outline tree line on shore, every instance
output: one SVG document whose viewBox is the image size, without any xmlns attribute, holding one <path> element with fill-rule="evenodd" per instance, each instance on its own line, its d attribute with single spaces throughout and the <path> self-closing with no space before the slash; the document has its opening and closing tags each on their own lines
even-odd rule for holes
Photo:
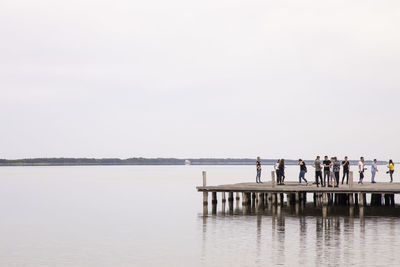
<svg viewBox="0 0 400 267">
<path fill-rule="evenodd" d="M 101 159 L 93 158 L 38 158 L 16 159 L 11 160 L 9 159 L 0 159 L 0 166 L 63 166 L 86 165 L 185 165 L 189 161 L 191 165 L 254 165 L 256 161 L 255 159 L 244 158 L 240 159 L 228 158 L 189 158 L 185 159 L 171 158 L 145 158 L 139 157 L 137 158 L 120 159 L 118 158 L 99 158 Z M 264 165 L 272 165 L 276 163 L 277 159 L 265 159 L 260 162 Z M 298 160 L 285 160 L 287 165 L 297 165 Z M 306 160 L 306 164 L 312 164 L 314 160 Z M 358 160 L 354 160 L 349 163 L 357 165 Z M 383 161 L 379 161 L 378 164 L 386 164 L 387 162 Z M 368 165 L 371 162 L 365 161 Z"/>
</svg>

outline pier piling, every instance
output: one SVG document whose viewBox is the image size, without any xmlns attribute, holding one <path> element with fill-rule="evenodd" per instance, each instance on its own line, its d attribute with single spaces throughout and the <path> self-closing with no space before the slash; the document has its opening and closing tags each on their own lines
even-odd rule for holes
<svg viewBox="0 0 400 267">
<path fill-rule="evenodd" d="M 348 195 L 349 200 L 349 204 L 350 206 L 354 206 L 354 196 L 352 193 Z"/>
<path fill-rule="evenodd" d="M 353 179 L 354 175 L 353 177 L 353 171 L 350 171 L 349 174 L 349 188 L 353 188 Z"/>
<path fill-rule="evenodd" d="M 328 202 L 327 201 L 327 193 L 322 193 L 322 202 L 323 206 L 327 206 Z"/>
<path fill-rule="evenodd" d="M 218 201 L 217 200 L 217 192 L 212 192 L 212 204 L 214 205 L 215 204 L 216 205 Z"/>
<path fill-rule="evenodd" d="M 206 206 L 208 205 L 208 193 L 209 192 L 205 191 L 203 193 L 203 205 Z"/>
</svg>

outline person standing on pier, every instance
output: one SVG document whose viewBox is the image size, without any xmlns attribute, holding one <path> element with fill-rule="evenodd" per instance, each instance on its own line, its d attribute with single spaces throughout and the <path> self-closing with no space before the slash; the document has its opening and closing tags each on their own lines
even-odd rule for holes
<svg viewBox="0 0 400 267">
<path fill-rule="evenodd" d="M 334 187 L 339 187 L 340 171 L 340 165 L 341 167 L 340 161 L 337 160 L 337 157 L 334 157 L 333 159 L 332 170 L 333 168 L 334 179 L 335 183 L 334 181 Z"/>
<path fill-rule="evenodd" d="M 301 183 L 302 178 L 306 183 L 306 185 L 308 185 L 308 181 L 306 180 L 305 175 L 307 173 L 307 169 L 306 164 L 302 159 L 299 159 L 298 164 L 299 166 L 300 164 L 299 184 L 300 183 Z"/>
<path fill-rule="evenodd" d="M 274 168 L 277 180 L 277 183 L 278 185 L 281 184 L 281 179 L 279 170 L 280 160 L 278 160 L 276 164 L 275 162 Z"/>
<path fill-rule="evenodd" d="M 348 161 L 348 157 L 346 156 L 342 162 L 343 172 L 342 185 L 344 182 L 345 177 L 347 178 L 346 180 L 346 184 L 348 184 L 349 174 L 350 166 L 350 162 Z"/>
<path fill-rule="evenodd" d="M 371 183 L 376 183 L 375 180 L 376 172 L 378 171 L 377 164 L 377 159 L 374 159 L 371 166 L 371 175 L 372 173 L 371 179 Z"/>
<path fill-rule="evenodd" d="M 360 176 L 358 184 L 363 184 L 364 172 L 366 170 L 364 161 L 364 157 L 360 157 L 360 160 L 358 165 L 359 169 L 359 174 Z"/>
<path fill-rule="evenodd" d="M 279 161 L 278 170 L 279 175 L 280 179 L 279 177 L 279 183 L 277 184 L 281 185 L 284 185 L 285 171 L 285 163 L 284 159 L 282 159 Z"/>
<path fill-rule="evenodd" d="M 329 167 L 329 172 L 328 183 L 328 187 L 330 187 L 334 186 L 334 182 L 335 178 L 334 176 L 333 167 L 334 157 L 331 157 Z"/>
<path fill-rule="evenodd" d="M 328 182 L 329 184 L 330 170 L 330 166 L 331 162 L 328 158 L 328 156 L 325 156 L 324 159 L 323 163 L 324 169 L 324 182 L 323 186 L 326 187 L 327 185 L 327 179 L 325 178 L 328 178 Z"/>
<path fill-rule="evenodd" d="M 390 171 L 386 172 L 390 174 L 390 183 L 394 182 L 393 181 L 393 174 L 395 169 L 394 168 L 394 164 L 392 159 L 389 160 L 389 164 L 388 166 L 389 170 Z"/>
<path fill-rule="evenodd" d="M 316 160 L 314 161 L 314 165 L 312 165 L 315 169 L 315 181 L 317 185 L 318 188 L 319 186 L 319 180 L 321 183 L 321 187 L 323 186 L 322 169 L 321 161 L 320 160 L 320 156 L 317 156 Z"/>
<path fill-rule="evenodd" d="M 261 172 L 262 170 L 260 157 L 257 157 L 256 168 L 257 172 L 256 179 L 256 183 L 261 183 Z"/>
</svg>

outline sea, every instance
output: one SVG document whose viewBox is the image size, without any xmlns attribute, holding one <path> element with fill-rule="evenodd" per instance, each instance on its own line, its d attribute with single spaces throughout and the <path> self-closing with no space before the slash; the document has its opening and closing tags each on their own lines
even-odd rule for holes
<svg viewBox="0 0 400 267">
<path fill-rule="evenodd" d="M 255 182 L 255 166 L 40 166 L 0 167 L 0 266 L 97 266 L 299 266 L 400 266 L 400 206 L 383 208 L 375 213 L 372 207 L 367 207 L 363 217 L 356 211 L 350 216 L 347 207 L 331 208 L 324 217 L 321 208 L 309 204 L 297 211 L 285 206 L 279 213 L 266 210 L 251 211 L 245 214 L 242 210 L 241 203 L 235 206 L 233 211 L 223 210 L 220 198 L 217 207 L 217 212 L 213 215 L 210 204 L 206 213 L 203 208 L 203 195 L 195 189 L 202 184 L 202 171 L 207 171 L 207 185 L 213 185 L 246 182 Z M 287 166 L 286 176 L 288 181 L 298 181 L 298 166 Z M 385 166 L 379 166 L 378 182 L 389 182 Z M 263 166 L 262 180 L 269 181 L 272 166 Z M 313 182 L 315 176 L 310 169 L 306 178 Z M 368 172 L 364 181 L 371 179 Z"/>
</svg>

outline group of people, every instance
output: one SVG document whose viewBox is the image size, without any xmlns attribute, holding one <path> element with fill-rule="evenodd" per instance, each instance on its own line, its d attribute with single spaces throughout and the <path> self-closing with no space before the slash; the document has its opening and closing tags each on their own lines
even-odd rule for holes
<svg viewBox="0 0 400 267">
<path fill-rule="evenodd" d="M 347 156 L 341 162 L 335 157 L 331 157 L 325 156 L 323 161 L 321 162 L 320 156 L 317 156 L 312 167 L 315 168 L 315 185 L 323 187 L 339 187 L 340 181 L 340 170 L 342 167 L 343 173 L 341 182 L 343 185 L 346 178 L 346 184 L 348 184 L 350 169 L 350 163 Z M 285 175 L 285 160 L 280 158 L 274 166 L 277 179 L 277 185 L 284 185 Z M 299 158 L 298 163 L 300 168 L 299 179 L 300 184 L 303 180 L 308 186 L 308 182 L 305 177 L 307 172 L 306 162 Z M 363 185 L 364 173 L 367 169 L 365 163 L 364 157 L 361 157 L 358 165 L 359 179 L 358 183 Z M 375 177 L 378 170 L 377 160 L 375 158 L 371 165 L 371 183 L 375 183 Z M 256 165 L 257 171 L 256 182 L 261 184 L 261 162 L 260 157 L 257 157 L 257 161 Z M 390 183 L 393 183 L 394 164 L 393 160 L 389 160 L 388 169 L 387 173 L 390 175 Z"/>
<path fill-rule="evenodd" d="M 318 188 L 320 184 L 323 188 L 327 186 L 330 187 L 334 186 L 335 187 L 339 187 L 340 175 L 340 169 L 342 166 L 343 170 L 342 185 L 346 177 L 346 184 L 348 184 L 348 181 L 350 169 L 350 164 L 347 155 L 341 163 L 336 157 L 327 158 L 329 156 L 325 156 L 323 161 L 321 162 L 320 156 L 317 156 L 312 166 L 315 168 L 315 178 L 317 186 Z"/>
</svg>

